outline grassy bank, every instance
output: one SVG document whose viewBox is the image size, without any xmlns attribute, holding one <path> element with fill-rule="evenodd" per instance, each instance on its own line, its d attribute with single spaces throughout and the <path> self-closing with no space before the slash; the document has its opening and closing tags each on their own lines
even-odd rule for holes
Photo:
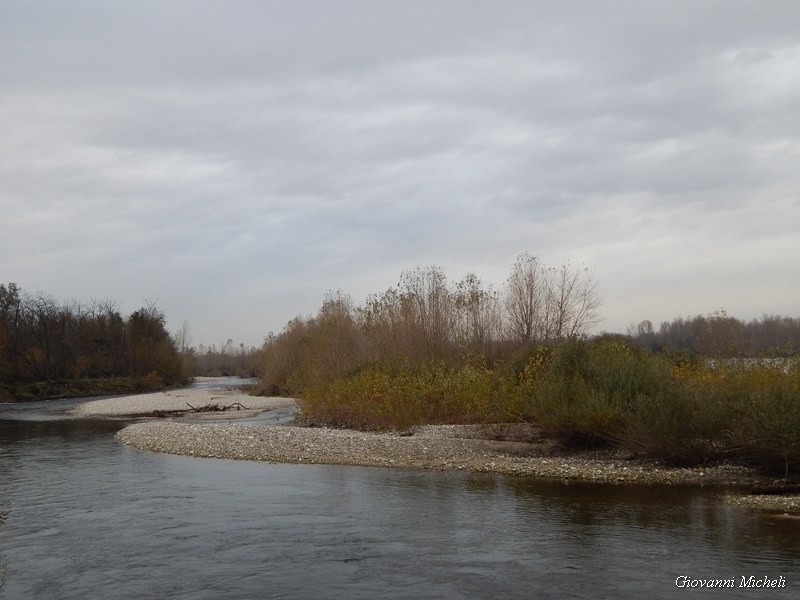
<svg viewBox="0 0 800 600">
<path fill-rule="evenodd" d="M 454 367 L 432 362 L 420 365 L 377 363 L 361 367 L 347 375 L 306 387 L 301 394 L 303 415 L 310 420 L 351 427 L 404 430 L 413 425 L 433 423 L 477 423 L 524 421 L 535 423 L 545 435 L 568 447 L 612 445 L 681 465 L 701 465 L 726 460 L 750 465 L 781 476 L 800 473 L 800 364 L 796 361 L 742 361 L 712 362 L 691 357 L 652 352 L 617 338 L 604 338 L 593 340 L 570 340 L 529 349 L 525 356 L 496 362 L 492 366 L 468 361 Z"/>
</svg>

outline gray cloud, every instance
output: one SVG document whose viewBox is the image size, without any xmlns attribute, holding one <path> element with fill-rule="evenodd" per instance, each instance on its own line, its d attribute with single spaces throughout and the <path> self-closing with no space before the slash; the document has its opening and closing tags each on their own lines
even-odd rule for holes
<svg viewBox="0 0 800 600">
<path fill-rule="evenodd" d="M 0 212 L 0 278 L 65 299 L 115 298 L 127 309 L 156 298 L 175 328 L 187 318 L 197 342 L 218 343 L 230 337 L 253 344 L 297 313 L 314 312 L 327 288 L 343 288 L 359 300 L 396 282 L 401 270 L 420 264 L 440 264 L 452 280 L 474 270 L 489 284 L 501 285 L 516 255 L 526 250 L 553 264 L 569 259 L 594 265 L 601 281 L 607 329 L 618 330 L 645 318 L 655 321 L 724 308 L 745 319 L 768 313 L 795 314 L 800 135 L 800 6 L 793 2 L 462 2 L 409 3 L 337 2 L 41 2 L 0 3 Z"/>
</svg>

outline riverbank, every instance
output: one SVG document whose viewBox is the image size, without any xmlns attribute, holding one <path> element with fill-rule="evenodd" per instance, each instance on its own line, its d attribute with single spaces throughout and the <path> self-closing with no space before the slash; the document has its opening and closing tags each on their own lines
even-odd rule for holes
<svg viewBox="0 0 800 600">
<path fill-rule="evenodd" d="M 129 425 L 116 434 L 121 442 L 144 450 L 199 457 L 291 463 L 357 465 L 362 466 L 484 472 L 560 480 L 619 484 L 714 485 L 743 489 L 770 482 L 751 469 L 733 465 L 718 465 L 705 468 L 676 468 L 616 450 L 567 451 L 540 437 L 532 425 L 445 425 L 416 427 L 402 433 L 383 432 L 379 433 L 321 427 L 307 427 L 297 423 L 282 425 L 218 422 L 212 420 L 253 417 L 277 409 L 295 406 L 294 399 L 253 397 L 235 388 L 209 390 L 187 388 L 178 390 L 86 402 L 74 408 L 71 414 L 83 416 L 146 416 L 158 412 L 179 411 L 213 404 L 233 407 L 225 412 L 191 413 L 190 423 L 179 419 L 154 419 Z M 800 513 L 800 496 L 756 496 L 731 494 L 729 501 L 738 505 L 774 511 Z"/>
<path fill-rule="evenodd" d="M 513 441 L 520 436 L 519 428 L 447 425 L 418 427 L 402 434 L 384 433 L 302 426 L 183 423 L 174 420 L 132 424 L 118 433 L 120 441 L 146 450 L 204 457 L 296 463 L 335 464 L 444 470 L 452 469 L 603 483 L 635 483 L 747 485 L 759 479 L 750 469 L 723 465 L 702 469 L 668 468 L 651 461 L 627 458 L 623 452 L 609 450 L 566 453 L 545 441 Z"/>
<path fill-rule="evenodd" d="M 523 442 L 506 439 L 485 439 L 489 436 L 503 437 L 502 429 L 488 429 L 478 426 L 429 426 L 418 428 L 407 434 L 362 432 L 358 431 L 286 425 L 261 425 L 189 423 L 159 421 L 134 424 L 120 431 L 116 436 L 122 442 L 145 450 L 200 457 L 292 463 L 358 465 L 362 466 L 484 472 L 560 480 L 615 484 L 705 485 L 726 486 L 745 490 L 755 484 L 765 484 L 765 479 L 750 469 L 738 466 L 721 465 L 704 468 L 674 468 L 612 450 L 571 452 L 555 449 L 545 441 Z M 800 496 L 752 496 L 745 493 L 727 496 L 726 501 L 739 506 L 800 515 Z M 513 437 L 513 433 L 506 428 L 505 436 Z"/>
<path fill-rule="evenodd" d="M 165 387 L 164 382 L 145 378 L 119 377 L 91 378 L 51 381 L 41 381 L 12 385 L 7 388 L 0 386 L 0 403 L 12 403 L 31 402 L 71 398 L 86 398 L 90 397 L 129 394 L 142 394 L 151 393 Z"/>
<path fill-rule="evenodd" d="M 249 418 L 267 411 L 296 406 L 295 399 L 276 397 L 258 397 L 249 395 L 237 387 L 219 389 L 183 388 L 166 391 L 101 399 L 82 403 L 70 410 L 70 414 L 77 416 L 111 416 L 115 417 L 128 416 L 138 417 L 147 416 L 166 416 L 166 412 L 178 417 L 181 413 L 192 414 L 192 418 L 208 420 L 218 419 Z M 219 411 L 198 412 L 196 410 L 214 406 L 218 407 Z M 206 378 L 196 378 L 201 382 Z"/>
</svg>

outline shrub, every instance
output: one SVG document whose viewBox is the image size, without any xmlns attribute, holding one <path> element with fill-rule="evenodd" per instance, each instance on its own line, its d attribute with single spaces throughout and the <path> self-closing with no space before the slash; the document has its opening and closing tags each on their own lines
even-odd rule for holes
<svg viewBox="0 0 800 600">
<path fill-rule="evenodd" d="M 663 358 L 614 338 L 602 338 L 594 341 L 572 339 L 556 345 L 542 347 L 530 360 L 521 376 L 521 384 L 525 389 L 528 400 L 528 416 L 538 424 L 544 433 L 566 444 L 607 444 L 621 442 L 631 414 L 639 403 L 650 402 L 661 395 L 666 387 L 667 364 Z"/>
<path fill-rule="evenodd" d="M 303 413 L 310 420 L 350 427 L 403 430 L 415 425 L 443 423 L 498 423 L 522 420 L 536 424 L 543 434 L 569 447 L 612 445 L 661 459 L 673 464 L 696 465 L 728 458 L 755 466 L 764 471 L 789 475 L 800 467 L 800 364 L 763 361 L 709 361 L 687 356 L 655 353 L 617 338 L 606 337 L 593 340 L 573 339 L 531 348 L 524 363 L 517 354 L 508 363 L 489 366 L 476 354 L 457 367 L 438 362 L 420 364 L 377 362 L 327 381 L 305 387 L 301 397 Z"/>
<path fill-rule="evenodd" d="M 369 428 L 403 430 L 415 425 L 435 423 L 479 423 L 510 419 L 509 412 L 503 412 L 503 403 L 497 399 L 514 396 L 508 390 L 508 380 L 495 377 L 492 371 L 480 365 L 466 365 L 459 368 L 451 368 L 439 363 L 420 366 L 404 365 L 393 367 L 385 363 L 376 363 L 360 370 L 351 376 L 338 378 L 331 383 L 308 388 L 301 397 L 303 416 L 331 424 Z"/>
<path fill-rule="evenodd" d="M 796 361 L 789 363 L 762 361 L 731 361 L 715 367 L 714 385 L 709 394 L 715 405 L 723 404 L 727 410 L 727 420 L 723 428 L 727 454 L 743 462 L 754 465 L 772 473 L 782 473 L 786 478 L 791 469 L 797 471 L 800 464 L 800 364 Z"/>
</svg>

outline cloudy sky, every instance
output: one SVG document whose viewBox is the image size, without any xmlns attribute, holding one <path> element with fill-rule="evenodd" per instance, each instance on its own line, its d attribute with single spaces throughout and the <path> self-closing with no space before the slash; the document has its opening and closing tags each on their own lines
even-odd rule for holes
<svg viewBox="0 0 800 600">
<path fill-rule="evenodd" d="M 125 314 L 154 299 L 174 330 L 187 320 L 195 343 L 260 343 L 267 331 L 280 331 L 290 317 L 315 312 L 327 290 L 341 288 L 358 302 L 397 283 L 402 269 L 437 264 L 453 283 L 471 271 L 498 289 L 518 255 L 526 251 L 555 266 L 567 260 L 595 268 L 605 317 L 598 330 L 624 332 L 630 324 L 724 310 L 744 320 L 767 314 L 800 315 L 800 2 L 787 1 L 448 1 L 80 0 L 0 0 L 0 280 L 66 300 L 114 299 Z"/>
</svg>

